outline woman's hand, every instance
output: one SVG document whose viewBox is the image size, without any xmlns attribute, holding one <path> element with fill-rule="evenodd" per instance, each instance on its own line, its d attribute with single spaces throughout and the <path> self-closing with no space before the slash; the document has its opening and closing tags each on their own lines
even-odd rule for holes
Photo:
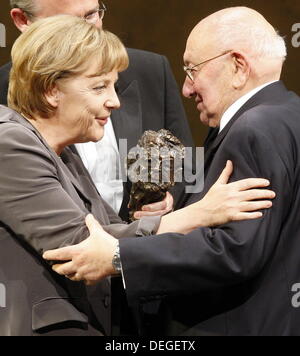
<svg viewBox="0 0 300 356">
<path fill-rule="evenodd" d="M 267 187 L 271 184 L 267 179 L 253 178 L 238 181 L 233 183 L 227 184 L 230 177 L 233 171 L 233 165 L 231 161 L 228 161 L 225 168 L 217 181 L 208 192 L 203 199 L 185 208 L 163 217 L 157 234 L 169 232 L 176 232 L 185 234 L 201 226 L 211 227 L 225 224 L 231 221 L 236 221 L 261 218 L 263 215 L 260 210 L 267 209 L 272 207 L 272 202 L 268 199 L 274 199 L 276 195 L 273 191 L 264 189 L 253 189 Z"/>
</svg>

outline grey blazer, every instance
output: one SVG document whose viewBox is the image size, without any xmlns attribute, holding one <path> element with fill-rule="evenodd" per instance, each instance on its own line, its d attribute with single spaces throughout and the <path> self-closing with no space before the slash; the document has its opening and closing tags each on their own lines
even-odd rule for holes
<svg viewBox="0 0 300 356">
<path fill-rule="evenodd" d="M 166 129 L 170 131 L 176 136 L 188 147 L 193 147 L 194 145 L 189 124 L 186 117 L 179 92 L 178 87 L 168 61 L 166 57 L 155 53 L 135 49 L 127 48 L 130 64 L 127 70 L 119 74 L 119 78 L 116 87 L 121 104 L 121 108 L 112 112 L 112 122 L 118 144 L 120 139 L 127 139 L 128 146 L 128 150 L 134 147 L 138 142 L 144 131 Z M 9 74 L 11 67 L 11 62 L 0 68 L 0 104 L 6 105 L 8 88 Z M 123 220 L 129 221 L 128 209 L 129 195 L 131 187 L 130 180 L 124 186 L 124 193 L 122 205 L 119 214 Z M 175 201 L 176 209 L 181 208 L 186 198 L 184 183 L 178 183 L 172 191 Z M 77 153 L 75 147 L 72 147 L 73 151 Z"/>
<path fill-rule="evenodd" d="M 43 251 L 81 242 L 89 235 L 84 220 L 86 215 L 91 212 L 104 226 L 107 231 L 118 237 L 151 234 L 157 230 L 159 219 L 146 219 L 126 226 L 100 197 L 81 161 L 67 148 L 59 158 L 29 122 L 14 111 L 0 105 L 0 276 L 0 282 L 6 288 L 6 307 L 0 309 L 0 335 L 24 335 L 41 334 L 45 331 L 66 328 L 70 323 L 89 334 L 88 327 L 93 328 L 104 334 L 110 334 L 110 280 L 105 280 L 95 287 L 87 287 L 82 283 L 74 283 L 54 273 L 41 257 Z"/>
</svg>

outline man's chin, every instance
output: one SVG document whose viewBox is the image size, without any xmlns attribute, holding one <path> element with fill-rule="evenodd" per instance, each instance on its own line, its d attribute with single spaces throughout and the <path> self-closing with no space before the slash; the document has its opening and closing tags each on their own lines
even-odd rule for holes
<svg viewBox="0 0 300 356">
<path fill-rule="evenodd" d="M 210 126 L 210 122 L 207 116 L 202 114 L 200 114 L 200 120 L 202 124 L 206 126 Z"/>
<path fill-rule="evenodd" d="M 217 120 L 214 118 L 210 118 L 205 115 L 200 114 L 200 121 L 201 121 L 203 125 L 208 126 L 211 128 L 215 128 L 219 126 L 218 120 Z"/>
</svg>

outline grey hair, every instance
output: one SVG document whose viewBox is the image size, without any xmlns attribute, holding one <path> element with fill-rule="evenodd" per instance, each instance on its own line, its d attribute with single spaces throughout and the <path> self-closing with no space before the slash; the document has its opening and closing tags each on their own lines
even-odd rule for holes
<svg viewBox="0 0 300 356">
<path fill-rule="evenodd" d="M 19 8 L 23 10 L 28 14 L 33 15 L 35 14 L 37 6 L 36 5 L 34 0 L 10 0 L 10 4 L 11 8 Z"/>
</svg>

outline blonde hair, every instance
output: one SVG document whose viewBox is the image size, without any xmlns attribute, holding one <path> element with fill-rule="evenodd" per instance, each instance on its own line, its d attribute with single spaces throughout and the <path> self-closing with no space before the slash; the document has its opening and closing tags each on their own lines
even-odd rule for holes
<svg viewBox="0 0 300 356">
<path fill-rule="evenodd" d="M 58 15 L 39 20 L 31 25 L 17 40 L 12 49 L 12 66 L 8 94 L 8 106 L 16 111 L 34 119 L 35 113 L 45 117 L 51 116 L 55 110 L 49 103 L 46 96 L 59 80 L 82 74 L 91 65 L 91 59 L 99 61 L 99 75 L 108 73 L 113 70 L 122 71 L 128 67 L 128 57 L 126 49 L 117 36 L 109 32 L 98 29 L 93 25 L 86 23 L 83 19 L 68 15 Z"/>
</svg>

